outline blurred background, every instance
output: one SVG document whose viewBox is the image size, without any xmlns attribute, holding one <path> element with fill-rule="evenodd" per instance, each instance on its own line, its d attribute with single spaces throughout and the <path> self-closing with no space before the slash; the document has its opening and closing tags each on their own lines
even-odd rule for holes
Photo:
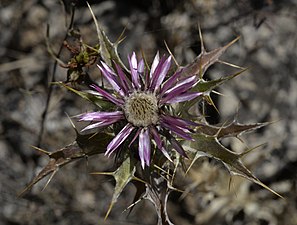
<svg viewBox="0 0 297 225">
<path fill-rule="evenodd" d="M 208 121 L 212 124 L 230 122 L 235 118 L 241 123 L 250 123 L 274 121 L 273 124 L 241 137 L 242 141 L 231 137 L 223 141 L 225 146 L 237 152 L 265 143 L 261 147 L 245 157 L 245 164 L 261 181 L 284 196 L 285 200 L 280 199 L 262 188 L 243 179 L 235 177 L 231 179 L 224 167 L 213 160 L 200 160 L 186 178 L 181 178 L 180 189 L 186 190 L 185 194 L 171 193 L 168 206 L 169 216 L 175 224 L 192 225 L 297 225 L 297 66 L 297 0 L 190 0 L 185 1 L 171 0 L 155 0 L 149 1 L 127 0 L 116 1 L 112 0 L 101 1 L 91 0 L 90 4 L 98 20 L 112 41 L 116 41 L 125 27 L 125 39 L 119 47 L 119 52 L 125 63 L 127 54 L 144 52 L 149 62 L 158 50 L 166 54 L 165 40 L 180 65 L 190 63 L 200 52 L 201 46 L 197 28 L 200 23 L 206 49 L 211 50 L 226 44 L 238 36 L 242 37 L 222 56 L 222 60 L 244 67 L 249 67 L 248 71 L 217 89 L 223 96 L 212 95 L 220 114 L 211 107 L 207 108 Z M 102 156 L 96 156 L 70 164 L 60 170 L 45 190 L 41 191 L 46 181 L 38 183 L 28 194 L 21 198 L 16 196 L 48 162 L 48 157 L 34 150 L 31 146 L 38 146 L 49 151 L 60 149 L 75 140 L 75 133 L 65 113 L 71 116 L 93 109 L 91 104 L 59 87 L 52 87 L 51 98 L 48 99 L 55 61 L 48 52 L 46 45 L 46 28 L 49 24 L 49 42 L 56 53 L 63 43 L 71 17 L 71 1 L 45 0 L 0 0 L 0 171 L 0 225 L 31 224 L 74 224 L 155 225 L 157 220 L 153 205 L 149 202 L 143 201 L 134 207 L 131 213 L 123 212 L 133 201 L 135 190 L 132 184 L 127 186 L 106 222 L 104 217 L 109 205 L 113 191 L 114 182 L 111 177 L 89 175 L 90 172 L 111 170 L 112 161 Z M 85 44 L 94 45 L 98 42 L 95 26 L 85 1 L 77 1 L 74 16 L 74 28 L 79 29 Z M 209 69 L 204 78 L 211 79 L 233 74 L 236 70 L 225 65 L 217 64 Z M 57 66 L 55 80 L 66 80 L 67 70 Z M 89 71 L 94 80 L 99 77 L 95 64 Z M 64 48 L 60 59 L 67 63 L 69 55 Z"/>
</svg>

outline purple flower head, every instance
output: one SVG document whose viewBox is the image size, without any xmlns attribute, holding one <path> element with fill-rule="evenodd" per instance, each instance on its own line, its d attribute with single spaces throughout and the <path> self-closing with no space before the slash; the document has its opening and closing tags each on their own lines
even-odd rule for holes
<svg viewBox="0 0 297 225">
<path fill-rule="evenodd" d="M 116 72 L 103 62 L 98 66 L 102 73 L 113 89 L 112 93 L 98 86 L 94 85 L 90 86 L 102 96 L 117 106 L 117 111 L 111 112 L 96 112 L 86 113 L 80 116 L 80 121 L 89 121 L 94 122 L 83 129 L 86 130 L 110 125 L 120 121 L 126 121 L 127 123 L 108 145 L 105 154 L 109 156 L 114 152 L 131 136 L 132 140 L 130 146 L 138 137 L 138 150 L 142 168 L 150 165 L 151 149 L 151 140 L 153 140 L 157 148 L 171 161 L 170 157 L 166 149 L 162 136 L 168 132 L 172 133 L 185 140 L 192 140 L 190 133 L 190 127 L 195 125 L 195 123 L 169 115 L 164 108 L 165 105 L 192 100 L 202 93 L 188 91 L 198 82 L 195 76 L 189 77 L 185 79 L 180 79 L 181 71 L 175 73 L 167 79 L 169 70 L 171 65 L 171 55 L 167 58 L 164 56 L 160 58 L 158 52 L 153 61 L 150 71 L 145 71 L 144 60 L 137 61 L 136 54 L 133 52 L 132 56 L 128 58 L 130 69 L 129 77 L 125 74 L 119 66 L 115 64 Z M 170 138 L 171 145 L 175 148 L 177 141 Z M 181 145 L 177 150 L 180 154 L 185 155 Z"/>
</svg>

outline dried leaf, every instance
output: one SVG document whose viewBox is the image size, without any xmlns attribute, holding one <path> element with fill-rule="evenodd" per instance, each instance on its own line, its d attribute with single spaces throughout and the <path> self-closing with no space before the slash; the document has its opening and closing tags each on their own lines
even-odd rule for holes
<svg viewBox="0 0 297 225">
<path fill-rule="evenodd" d="M 50 160 L 49 162 L 27 186 L 18 196 L 20 197 L 24 195 L 28 191 L 37 183 L 44 178 L 50 174 L 51 175 L 44 188 L 44 190 L 55 174 L 59 169 L 67 164 L 75 161 L 78 159 L 84 158 L 96 154 L 104 153 L 106 149 L 105 149 L 107 144 L 112 138 L 108 135 L 103 133 L 99 133 L 83 135 L 77 133 L 77 137 L 75 141 L 71 144 L 63 148 L 53 152 L 49 152 L 39 148 L 33 147 L 38 151 L 43 153 L 49 156 Z"/>
<path fill-rule="evenodd" d="M 195 141 L 190 143 L 191 148 L 197 151 L 193 158 L 191 165 L 200 157 L 202 151 L 202 155 L 207 155 L 208 157 L 212 157 L 223 163 L 229 171 L 231 175 L 236 175 L 241 176 L 263 187 L 274 194 L 282 198 L 282 196 L 264 184 L 257 178 L 246 168 L 242 162 L 241 157 L 246 154 L 240 154 L 233 152 L 225 147 L 218 141 L 216 137 L 199 134 L 195 134 L 194 137 Z"/>
<path fill-rule="evenodd" d="M 193 62 L 182 68 L 183 70 L 183 75 L 187 77 L 192 75 L 195 74 L 202 78 L 204 74 L 209 67 L 215 63 L 220 61 L 219 59 L 224 52 L 233 44 L 237 41 L 240 37 L 235 38 L 234 40 L 230 42 L 226 45 L 222 47 L 220 47 L 209 52 L 206 51 L 204 45 L 202 37 L 201 31 L 199 28 L 199 32 L 201 44 L 201 51 L 200 55 L 195 58 Z"/>
</svg>

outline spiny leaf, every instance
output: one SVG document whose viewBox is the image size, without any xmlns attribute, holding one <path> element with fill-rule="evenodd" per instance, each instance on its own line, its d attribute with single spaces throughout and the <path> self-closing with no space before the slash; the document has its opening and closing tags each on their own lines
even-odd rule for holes
<svg viewBox="0 0 297 225">
<path fill-rule="evenodd" d="M 221 63 L 225 63 L 227 65 L 238 68 L 242 68 L 241 67 L 228 63 L 226 63 L 220 60 L 220 56 L 234 43 L 240 38 L 238 37 L 223 47 L 220 47 L 209 52 L 205 50 L 203 39 L 200 27 L 199 28 L 199 33 L 201 44 L 201 51 L 200 55 L 195 58 L 193 62 L 189 64 L 184 67 L 179 67 L 182 71 L 183 76 L 187 77 L 195 74 L 199 77 L 199 81 L 197 85 L 193 89 L 193 91 L 202 92 L 204 93 L 204 97 L 208 103 L 214 106 L 217 111 L 218 111 L 212 100 L 210 96 L 211 91 L 215 88 L 229 80 L 237 76 L 247 69 L 243 69 L 237 73 L 232 75 L 220 78 L 216 80 L 207 81 L 203 79 L 204 74 L 208 68 L 212 65 L 217 62 Z M 200 98 L 197 98 L 190 101 L 180 104 L 184 110 L 179 112 L 183 115 L 187 113 L 191 107 L 198 102 Z"/>
<path fill-rule="evenodd" d="M 216 137 L 199 134 L 195 134 L 194 137 L 195 141 L 190 143 L 191 148 L 197 151 L 193 158 L 192 164 L 201 156 L 201 152 L 206 154 L 207 156 L 212 157 L 223 163 L 229 171 L 231 175 L 236 175 L 241 176 L 263 187 L 274 194 L 282 198 L 282 196 L 264 184 L 257 178 L 246 168 L 242 162 L 241 157 L 244 155 L 233 152 L 225 147 L 218 141 Z"/>
<path fill-rule="evenodd" d="M 240 135 L 246 132 L 252 131 L 268 125 L 270 124 L 269 122 L 263 123 L 245 124 L 241 124 L 235 121 L 227 125 L 224 125 L 220 127 L 202 123 L 198 123 L 197 127 L 196 132 L 203 134 L 212 136 L 216 136 L 218 139 L 226 137 L 233 136 L 235 137 Z"/>
<path fill-rule="evenodd" d="M 192 91 L 201 92 L 203 92 L 203 95 L 202 95 L 197 98 L 193 99 L 193 100 L 182 103 L 180 103 L 178 109 L 177 107 L 177 112 L 182 114 L 183 116 L 187 116 L 188 112 L 189 112 L 190 108 L 203 98 L 205 99 L 207 103 L 213 106 L 219 114 L 219 111 L 215 105 L 210 95 L 212 91 L 214 93 L 213 89 L 234 78 L 242 73 L 248 69 L 242 69 L 242 70 L 234 74 L 214 80 L 206 81 L 204 79 L 200 79 L 196 86 L 192 88 Z"/>
<path fill-rule="evenodd" d="M 79 158 L 79 156 L 81 157 L 85 157 L 85 153 L 82 150 L 78 145 L 78 144 L 74 142 L 74 143 L 56 151 L 52 153 L 50 153 L 46 154 L 50 157 L 50 161 L 49 162 L 27 186 L 18 196 L 20 197 L 22 196 L 28 191 L 38 182 L 50 174 L 53 174 L 47 182 L 43 189 L 45 189 L 53 177 L 53 176 L 59 169 L 61 167 Z M 45 151 L 40 149 L 36 147 L 33 147 L 37 150 L 44 153 Z M 66 158 L 65 155 L 72 156 L 70 155 L 74 155 L 77 157 L 74 157 Z"/>
<path fill-rule="evenodd" d="M 51 174 L 49 179 L 43 189 L 45 189 L 53 177 L 59 169 L 67 164 L 75 161 L 79 159 L 87 157 L 95 154 L 99 154 L 105 152 L 106 145 L 112 138 L 108 135 L 103 133 L 99 133 L 91 134 L 84 135 L 77 133 L 76 141 L 69 145 L 53 152 L 49 152 L 45 150 L 35 147 L 32 148 L 49 156 L 50 160 L 46 166 L 40 171 L 36 177 L 34 177 L 24 190 L 20 192 L 19 197 L 23 196 L 26 192 L 30 190 L 34 185 L 47 176 Z"/>
<path fill-rule="evenodd" d="M 224 77 L 219 78 L 219 79 L 207 81 L 202 79 L 201 78 L 197 85 L 193 88 L 194 91 L 203 92 L 209 92 L 213 90 L 215 88 L 232 79 L 239 75 L 247 70 L 247 68 L 245 68 L 234 74 Z"/>
<path fill-rule="evenodd" d="M 209 93 L 205 95 L 204 98 L 209 105 L 213 106 L 217 113 L 220 114 L 220 113 L 214 102 L 210 96 L 210 93 Z M 205 116 L 204 114 L 203 116 Z"/>
<path fill-rule="evenodd" d="M 122 163 L 119 167 L 118 167 L 116 171 L 112 172 L 95 172 L 91 174 L 108 175 L 113 176 L 116 182 L 115 189 L 114 187 L 114 192 L 110 205 L 106 214 L 105 219 L 108 217 L 114 205 L 117 201 L 118 198 L 128 183 L 135 178 L 134 176 L 135 170 L 136 172 L 135 161 L 128 154 Z"/>
<path fill-rule="evenodd" d="M 209 52 L 205 50 L 201 32 L 199 28 L 199 32 L 201 44 L 201 51 L 200 55 L 195 58 L 193 62 L 182 68 L 183 70 L 183 75 L 187 77 L 192 75 L 195 74 L 202 78 L 205 72 L 210 66 L 219 61 L 220 56 L 234 43 L 240 38 L 238 37 L 233 40 L 226 45 L 222 47 L 220 47 Z"/>
<path fill-rule="evenodd" d="M 119 65 L 127 71 L 128 71 L 124 64 L 119 57 L 117 49 L 122 40 L 122 33 L 121 35 L 118 39 L 117 42 L 113 43 L 111 42 L 98 22 L 88 2 L 87 3 L 87 4 L 93 18 L 96 28 L 99 42 L 100 48 L 99 47 L 100 54 L 105 63 L 111 67 L 112 67 L 112 61 L 113 61 Z"/>
</svg>

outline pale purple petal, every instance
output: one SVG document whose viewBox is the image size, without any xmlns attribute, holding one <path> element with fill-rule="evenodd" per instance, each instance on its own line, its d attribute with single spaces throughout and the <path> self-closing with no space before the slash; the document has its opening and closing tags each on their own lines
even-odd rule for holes
<svg viewBox="0 0 297 225">
<path fill-rule="evenodd" d="M 186 128 L 186 129 L 190 126 L 197 126 L 198 124 L 194 122 L 180 118 L 167 115 L 161 115 L 161 119 L 167 123 L 169 124 L 173 124 L 182 128 Z"/>
<path fill-rule="evenodd" d="M 163 145 L 163 143 L 159 134 L 156 128 L 152 126 L 151 125 L 150 130 L 156 143 L 158 148 L 161 149 Z"/>
<path fill-rule="evenodd" d="M 81 119 L 78 121 L 95 121 L 106 120 L 123 119 L 124 117 L 124 115 L 122 111 L 116 111 L 112 112 L 95 112 L 87 113 L 77 116 Z"/>
<path fill-rule="evenodd" d="M 171 65 L 171 56 L 170 56 L 165 60 L 167 61 L 162 62 L 162 60 L 156 69 L 153 75 L 152 82 L 150 88 L 151 90 L 156 91 L 159 89 L 162 83 L 165 78 L 165 77 L 169 70 Z"/>
<path fill-rule="evenodd" d="M 140 133 L 139 136 L 139 156 L 141 161 L 141 165 L 144 170 L 145 163 L 148 167 L 150 165 L 150 161 L 151 149 L 149 133 L 148 129 L 143 128 Z"/>
<path fill-rule="evenodd" d="M 167 151 L 166 150 L 163 145 L 163 141 L 162 141 L 160 136 L 156 128 L 152 126 L 150 128 L 151 135 L 152 134 L 154 139 L 156 143 L 158 148 L 168 160 L 172 162 L 172 160 L 169 155 Z"/>
<path fill-rule="evenodd" d="M 138 73 L 137 69 L 138 69 L 137 61 L 135 52 L 134 51 L 131 57 L 131 59 L 128 55 L 128 60 L 130 67 L 131 74 L 132 80 L 132 82 L 135 88 L 139 89 L 141 87 Z"/>
<path fill-rule="evenodd" d="M 106 155 L 110 156 L 127 138 L 133 130 L 135 128 L 130 124 L 128 123 L 113 139 L 108 145 L 105 154 Z"/>
<path fill-rule="evenodd" d="M 196 80 L 196 76 L 192 76 L 178 83 L 171 88 L 164 92 L 166 93 L 163 94 L 168 94 L 176 90 L 177 89 L 187 86 L 188 87 L 187 85 L 189 84 L 193 84 L 191 85 L 195 84 Z M 186 91 L 188 89 L 187 87 Z"/>
<path fill-rule="evenodd" d="M 187 158 L 188 158 L 183 148 L 177 140 L 173 137 L 171 138 L 169 139 L 171 140 L 169 140 L 172 145 L 173 148 L 181 155 Z"/>
<path fill-rule="evenodd" d="M 112 75 L 116 77 L 117 76 L 115 72 L 105 63 L 102 61 L 101 62 L 101 63 L 105 70 Z"/>
<path fill-rule="evenodd" d="M 119 119 L 114 119 L 110 120 L 103 120 L 97 123 L 92 124 L 87 126 L 83 129 L 82 128 L 81 132 L 92 129 L 100 127 L 104 127 L 115 123 L 119 121 Z"/>
<path fill-rule="evenodd" d="M 129 90 L 130 90 L 132 86 L 131 87 L 131 83 L 128 79 L 120 67 L 121 66 L 119 66 L 116 64 L 115 64 L 118 75 L 120 79 L 120 81 L 124 90 L 125 94 L 127 94 Z"/>
<path fill-rule="evenodd" d="M 144 70 L 144 61 L 142 58 L 138 64 L 137 70 L 139 74 L 143 74 Z"/>
<path fill-rule="evenodd" d="M 162 101 L 161 100 L 162 104 L 170 104 L 182 102 L 189 101 L 201 95 L 203 93 L 199 92 L 186 92 L 188 93 L 184 93 L 176 96 L 168 100 L 167 98 L 166 102 Z"/>
<path fill-rule="evenodd" d="M 116 92 L 118 92 L 121 96 L 125 96 L 123 89 L 117 80 L 115 76 L 105 69 L 107 67 L 109 66 L 105 65 L 106 67 L 104 67 L 104 68 L 99 65 L 97 65 L 98 67 L 101 71 L 104 76 Z M 103 61 L 102 64 L 104 65 Z"/>
<path fill-rule="evenodd" d="M 169 79 L 165 81 L 163 86 L 162 87 L 160 91 L 160 94 L 163 95 L 168 89 L 172 87 L 172 85 L 176 83 L 177 82 L 179 77 L 182 73 L 182 70 L 179 70 L 179 71 L 172 75 Z"/>
<path fill-rule="evenodd" d="M 87 93 L 98 96 L 102 97 L 102 94 L 98 93 L 97 91 L 91 90 L 86 90 L 83 92 Z"/>
<path fill-rule="evenodd" d="M 190 135 L 185 132 L 188 131 L 184 128 L 179 127 L 173 124 L 170 124 L 162 120 L 160 122 L 162 127 L 163 127 L 173 132 L 182 138 L 186 140 L 193 140 L 193 139 Z"/>
<path fill-rule="evenodd" d="M 142 58 L 138 64 L 138 68 L 137 69 L 139 78 L 140 76 L 141 83 L 141 87 L 143 83 L 144 85 L 144 87 L 143 85 L 142 90 L 146 90 L 146 82 L 147 76 L 145 76 L 144 72 L 145 64 L 144 66 L 144 61 Z"/>
<path fill-rule="evenodd" d="M 164 95 L 160 101 L 160 104 L 163 104 L 180 95 L 192 88 L 196 83 L 196 77 L 194 76 L 192 77 L 190 77 L 177 84 L 171 88 L 166 91 Z"/>
<path fill-rule="evenodd" d="M 161 149 L 159 149 L 166 158 L 171 162 L 173 162 L 173 161 L 165 148 L 164 149 L 163 145 Z"/>
<path fill-rule="evenodd" d="M 153 91 L 154 90 L 159 77 L 160 73 L 162 70 L 162 68 L 166 60 L 167 59 L 163 56 L 160 60 L 159 63 L 156 68 L 150 80 L 149 90 Z"/>
<path fill-rule="evenodd" d="M 156 68 L 159 63 L 160 60 L 159 53 L 158 51 L 154 58 L 151 68 L 150 73 L 150 79 L 152 79 L 153 73 L 154 73 Z"/>
<path fill-rule="evenodd" d="M 136 139 L 138 138 L 139 134 L 142 129 L 143 128 L 138 128 L 137 132 L 136 133 L 131 141 L 129 145 L 130 148 L 131 146 Z"/>
<path fill-rule="evenodd" d="M 107 99 L 113 103 L 119 106 L 122 106 L 124 103 L 125 102 L 121 99 L 115 97 L 109 93 L 102 89 L 96 85 L 91 85 L 90 87 L 94 88 L 94 89 Z"/>
</svg>

